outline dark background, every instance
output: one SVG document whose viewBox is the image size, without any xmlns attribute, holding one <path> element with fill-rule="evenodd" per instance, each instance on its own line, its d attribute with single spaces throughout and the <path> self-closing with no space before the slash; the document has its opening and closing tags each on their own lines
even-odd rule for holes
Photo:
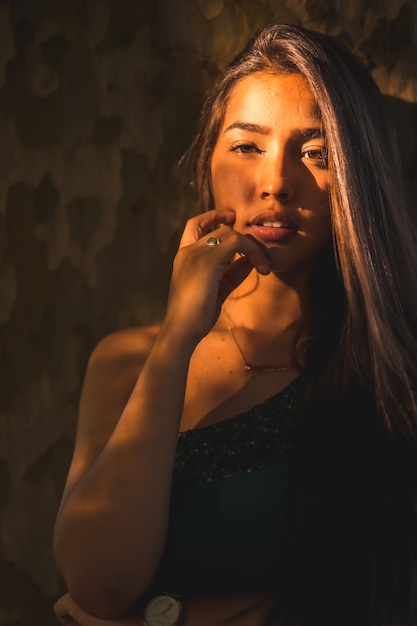
<svg viewBox="0 0 417 626">
<path fill-rule="evenodd" d="M 103 335 L 120 328 L 160 320 L 164 307 L 172 259 L 185 218 L 196 210 L 195 200 L 178 160 L 191 140 L 204 96 L 223 68 L 257 28 L 272 20 L 296 22 L 338 36 L 352 45 L 364 57 L 386 98 L 399 132 L 406 187 L 411 210 L 416 212 L 417 114 L 417 10 L 416 1 L 335 0 L 0 0 L 0 626 L 50 626 L 56 624 L 51 604 L 64 590 L 52 556 L 53 526 L 73 446 L 80 387 L 89 353 Z"/>
</svg>

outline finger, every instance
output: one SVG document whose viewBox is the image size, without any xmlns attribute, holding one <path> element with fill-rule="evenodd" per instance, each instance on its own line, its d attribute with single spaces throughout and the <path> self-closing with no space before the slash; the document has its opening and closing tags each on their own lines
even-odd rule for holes
<svg viewBox="0 0 417 626">
<path fill-rule="evenodd" d="M 60 623 L 69 626 L 81 626 L 81 622 L 78 619 L 77 611 L 79 611 L 78 607 L 74 604 L 68 593 L 63 596 L 53 605 L 53 610 L 56 616 Z"/>
<path fill-rule="evenodd" d="M 206 234 L 217 228 L 223 224 L 232 225 L 235 220 L 235 212 L 230 210 L 211 210 L 194 217 L 188 220 L 181 238 L 179 247 L 183 247 L 192 244 Z"/>
<path fill-rule="evenodd" d="M 242 256 L 232 263 L 224 273 L 220 281 L 219 293 L 222 304 L 230 294 L 240 285 L 253 269 L 253 266 L 248 257 Z"/>
<path fill-rule="evenodd" d="M 68 601 L 68 594 L 66 594 L 57 600 L 53 606 L 53 610 L 56 616 L 62 624 L 68 621 L 69 617 L 67 609 Z"/>
<path fill-rule="evenodd" d="M 211 249 L 214 255 L 219 256 L 227 264 L 231 263 L 237 254 L 246 257 L 252 268 L 254 268 L 261 274 L 266 275 L 270 273 L 270 262 L 262 246 L 250 236 L 242 235 L 236 231 L 227 227 L 219 229 L 216 234 L 220 240 L 220 244 Z M 243 268 L 247 266 L 242 263 Z M 237 267 L 239 269 L 240 263 Z"/>
<path fill-rule="evenodd" d="M 53 607 L 54 613 L 60 623 L 66 626 L 75 626 L 79 624 L 79 622 L 75 621 L 71 615 L 65 608 L 59 600 Z"/>
</svg>

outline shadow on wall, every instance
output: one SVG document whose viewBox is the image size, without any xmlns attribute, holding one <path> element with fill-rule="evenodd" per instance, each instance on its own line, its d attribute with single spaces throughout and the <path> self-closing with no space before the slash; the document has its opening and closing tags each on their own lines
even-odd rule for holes
<svg viewBox="0 0 417 626">
<path fill-rule="evenodd" d="M 33 547 L 35 555 L 41 565 L 42 559 L 51 560 L 52 545 L 52 535 L 56 512 L 49 507 L 48 510 L 38 510 L 42 498 L 38 495 L 53 491 L 53 499 L 58 503 L 61 496 L 73 449 L 73 438 L 68 433 L 56 439 L 32 464 L 28 465 L 21 480 L 26 486 L 26 497 L 32 500 L 33 518 L 26 520 L 27 528 L 27 538 L 31 537 L 30 528 L 38 527 L 37 537 L 43 536 L 44 546 Z M 45 596 L 29 573 L 8 560 L 0 560 L 0 626 L 57 626 L 52 610 L 53 603 L 64 591 L 64 586 L 61 580 L 59 592 L 53 597 Z M 415 134 L 409 131 L 417 127 L 417 105 L 405 102 L 397 98 L 386 96 L 387 106 L 396 125 L 400 144 L 406 190 L 410 209 L 417 219 L 417 164 L 417 151 L 414 139 Z M 0 461 L 0 513 L 8 501 L 12 486 L 7 463 Z M 92 338 L 84 337 L 81 360 L 79 364 L 80 378 L 88 357 L 87 345 L 92 348 Z M 74 390 L 72 402 L 75 410 L 78 399 L 79 390 Z M 120 238 L 128 238 L 127 233 L 124 229 L 120 234 Z"/>
<path fill-rule="evenodd" d="M 65 589 L 61 580 L 61 589 L 57 595 L 51 598 L 46 596 L 36 583 L 31 575 L 11 561 L 0 559 L 0 626 L 57 626 L 57 621 L 52 610 L 53 605 L 57 598 Z M 35 493 L 46 486 L 53 487 L 57 502 L 60 499 L 71 459 L 73 447 L 73 442 L 67 434 L 57 441 L 29 467 L 23 477 L 23 481 L 31 491 Z M 43 559 L 49 560 L 52 547 L 52 535 L 55 516 L 48 511 L 40 512 L 49 527 L 49 531 L 45 532 L 45 543 L 44 550 L 38 548 L 35 552 L 40 564 Z M 7 501 L 11 486 L 10 476 L 6 463 L 2 460 L 0 464 L 0 513 Z M 30 517 L 26 522 L 30 528 L 33 521 Z"/>
<path fill-rule="evenodd" d="M 0 457 L 0 626 L 58 626 L 51 607 L 64 588 L 55 570 L 52 553 L 53 526 L 73 450 L 76 412 L 87 358 L 98 339 L 111 330 L 158 319 L 163 310 L 172 257 L 182 225 L 193 202 L 187 201 L 184 181 L 173 165 L 188 144 L 203 96 L 228 58 L 243 45 L 250 31 L 276 17 L 307 24 L 355 41 L 377 68 L 386 68 L 387 90 L 392 72 L 400 68 L 404 84 L 415 82 L 415 64 L 402 62 L 413 56 L 415 13 L 412 2 L 368 0 L 365 19 L 361 0 L 342 2 L 268 0 L 67 0 L 0 0 L 0 165 L 1 179 L 0 232 L 0 443 L 4 443 Z M 398 131 L 407 200 L 417 222 L 417 105 L 386 95 L 386 102 Z"/>
</svg>

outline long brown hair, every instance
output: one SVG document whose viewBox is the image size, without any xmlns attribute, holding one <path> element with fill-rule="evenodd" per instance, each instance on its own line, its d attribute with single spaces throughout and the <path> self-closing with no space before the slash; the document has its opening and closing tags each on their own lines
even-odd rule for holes
<svg viewBox="0 0 417 626">
<path fill-rule="evenodd" d="M 326 384 L 341 388 L 353 379 L 375 393 L 379 418 L 388 432 L 399 429 L 417 441 L 417 250 L 414 224 L 405 203 L 402 185 L 401 161 L 393 125 L 386 113 L 382 96 L 373 79 L 357 57 L 334 38 L 294 25 L 274 24 L 262 29 L 232 62 L 204 105 L 197 134 L 189 152 L 194 182 L 200 198 L 202 211 L 214 208 L 210 174 L 211 156 L 231 93 L 240 79 L 258 71 L 300 73 L 310 85 L 318 105 L 327 142 L 333 241 L 333 251 L 325 257 L 337 268 L 337 276 L 327 262 L 320 265 L 321 275 L 311 282 L 316 285 L 328 279 L 327 289 L 320 289 L 320 299 L 312 289 L 312 297 L 316 302 L 318 326 L 323 330 L 331 320 L 332 337 L 324 330 L 312 345 L 310 359 L 322 360 L 322 368 L 327 367 Z M 334 288 L 339 292 L 338 309 L 335 303 Z"/>
<path fill-rule="evenodd" d="M 198 133 L 187 155 L 203 210 L 215 208 L 210 175 L 211 157 L 231 94 L 238 81 L 254 72 L 300 73 L 311 87 L 320 113 L 328 152 L 329 189 L 333 238 L 331 243 L 319 256 L 309 284 L 313 315 L 296 341 L 305 340 L 307 369 L 312 381 L 307 408 L 309 418 L 295 470 L 300 491 L 307 495 L 306 525 L 296 541 L 301 547 L 301 560 L 289 559 L 294 564 L 292 590 L 304 589 L 322 624 L 417 624 L 417 259 L 416 227 L 404 200 L 401 163 L 395 131 L 385 109 L 383 98 L 373 78 L 355 55 L 334 38 L 295 25 L 275 24 L 263 28 L 233 61 L 203 107 Z M 284 613 L 278 602 L 275 615 Z M 368 616 L 364 622 L 357 620 L 359 614 Z M 339 613 L 344 606 L 345 618 Z M 301 606 L 295 597 L 294 606 Z"/>
</svg>

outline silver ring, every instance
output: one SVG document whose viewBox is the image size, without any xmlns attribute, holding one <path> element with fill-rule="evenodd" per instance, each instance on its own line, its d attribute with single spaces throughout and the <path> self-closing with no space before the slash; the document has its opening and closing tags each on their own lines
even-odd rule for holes
<svg viewBox="0 0 417 626">
<path fill-rule="evenodd" d="M 217 237 L 212 236 L 207 239 L 206 244 L 207 246 L 212 247 L 219 245 L 221 242 L 221 240 Z"/>
</svg>

